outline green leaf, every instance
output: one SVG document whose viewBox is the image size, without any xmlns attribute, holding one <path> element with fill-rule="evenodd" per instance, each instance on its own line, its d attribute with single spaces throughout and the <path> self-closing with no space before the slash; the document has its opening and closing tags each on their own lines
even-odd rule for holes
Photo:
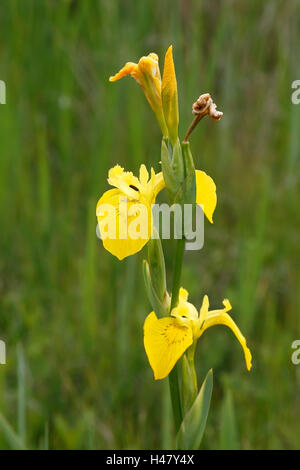
<svg viewBox="0 0 300 470">
<path fill-rule="evenodd" d="M 178 187 L 178 182 L 173 171 L 171 163 L 171 159 L 167 144 L 166 143 L 165 139 L 162 140 L 161 149 L 161 160 L 163 175 L 167 190 L 171 200 L 172 198 Z"/>
<path fill-rule="evenodd" d="M 173 150 L 172 165 L 172 169 L 175 176 L 176 180 L 179 184 L 183 182 L 185 174 L 185 172 L 183 158 L 181 146 L 179 139 L 177 138 L 176 142 L 174 145 Z"/>
<path fill-rule="evenodd" d="M 184 198 L 184 203 L 188 204 L 192 204 L 196 202 L 196 182 L 195 169 L 193 157 L 190 148 L 190 144 L 187 142 L 182 142 L 182 148 L 183 156 L 185 171 L 185 182 L 183 198 Z"/>
<path fill-rule="evenodd" d="M 211 368 L 202 385 L 198 395 L 189 411 L 185 415 L 177 436 L 177 449 L 194 450 L 199 449 L 204 432 L 210 406 L 213 384 L 213 372 Z"/>
<path fill-rule="evenodd" d="M 168 310 L 164 304 L 158 297 L 154 289 L 151 278 L 149 265 L 147 261 L 143 259 L 143 272 L 145 285 L 148 298 L 154 312 L 159 316 L 164 316 L 168 315 Z"/>
<path fill-rule="evenodd" d="M 24 443 L 22 440 L 14 430 L 4 416 L 0 413 L 0 427 L 1 433 L 3 436 L 7 441 L 11 448 L 17 450 L 23 450 L 26 448 Z"/>
<path fill-rule="evenodd" d="M 221 418 L 220 439 L 220 443 L 219 447 L 223 450 L 238 450 L 240 447 L 238 437 L 237 427 L 236 422 L 233 399 L 230 390 L 227 390 L 225 395 L 223 401 L 221 409 Z"/>
<path fill-rule="evenodd" d="M 194 163 L 192 155 L 190 149 L 189 143 L 183 141 L 182 146 L 183 159 L 184 167 L 184 172 L 185 176 L 183 182 L 179 185 L 177 190 L 173 198 L 172 203 L 181 204 L 183 212 L 184 210 L 184 204 L 193 204 L 195 209 L 196 195 L 196 177 Z"/>
<path fill-rule="evenodd" d="M 165 263 L 163 251 L 161 241 L 158 235 L 155 227 L 153 227 L 153 232 L 158 238 L 151 238 L 148 243 L 148 261 L 149 265 L 151 282 L 155 292 L 160 301 L 163 302 L 166 294 L 166 278 Z"/>
<path fill-rule="evenodd" d="M 190 409 L 196 398 L 198 393 L 197 378 L 194 364 L 194 360 L 189 361 L 186 354 L 184 354 L 181 361 L 182 367 L 182 407 L 185 414 Z M 194 345 L 190 346 L 194 348 Z"/>
<path fill-rule="evenodd" d="M 195 204 L 196 184 L 195 173 L 188 175 L 180 186 L 177 192 L 174 197 L 173 202 L 173 204 L 177 203 L 182 205 L 184 210 L 184 204 Z"/>
</svg>

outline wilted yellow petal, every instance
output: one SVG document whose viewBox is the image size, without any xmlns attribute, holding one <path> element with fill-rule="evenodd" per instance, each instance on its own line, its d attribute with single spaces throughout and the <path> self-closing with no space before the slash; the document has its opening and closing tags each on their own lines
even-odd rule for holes
<svg viewBox="0 0 300 470">
<path fill-rule="evenodd" d="M 206 216 L 211 223 L 213 223 L 213 219 L 212 219 L 215 208 L 217 203 L 216 186 L 212 178 L 205 173 L 204 171 L 196 170 L 196 203 L 199 205 L 203 205 L 203 209 Z"/>
<path fill-rule="evenodd" d="M 162 83 L 162 102 L 164 115 L 167 126 L 168 127 L 169 135 L 172 145 L 174 145 L 178 136 L 178 125 L 179 121 L 178 106 L 178 101 L 177 84 L 175 71 L 172 52 L 172 46 L 170 46 L 166 52 L 165 59 Z"/>
<path fill-rule="evenodd" d="M 156 316 L 154 312 L 152 312 L 147 317 L 144 324 L 144 344 L 147 356 L 156 380 L 165 378 L 170 372 L 178 360 L 186 350 L 193 343 L 193 336 L 191 327 L 180 324 L 176 318 L 166 317 L 159 319 Z"/>
<path fill-rule="evenodd" d="M 127 75 L 135 76 L 137 69 L 138 65 L 132 62 L 127 62 L 123 68 L 116 74 L 115 75 L 110 77 L 108 81 L 112 82 L 116 81 Z"/>
</svg>

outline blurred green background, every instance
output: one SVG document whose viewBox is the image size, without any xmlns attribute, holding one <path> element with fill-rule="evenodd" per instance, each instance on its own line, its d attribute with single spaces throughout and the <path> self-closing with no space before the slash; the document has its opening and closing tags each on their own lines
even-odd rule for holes
<svg viewBox="0 0 300 470">
<path fill-rule="evenodd" d="M 219 124 L 204 119 L 190 140 L 197 166 L 214 178 L 219 195 L 213 225 L 206 223 L 204 248 L 198 252 L 186 252 L 182 284 L 189 290 L 191 301 L 199 308 L 205 292 L 210 296 L 211 306 L 218 309 L 224 297 L 229 297 L 233 306 L 232 315 L 244 333 L 253 354 L 253 370 L 247 373 L 240 346 L 229 330 L 222 327 L 209 330 L 198 343 L 197 366 L 200 382 L 210 367 L 214 368 L 214 390 L 203 449 L 294 449 L 300 446 L 300 367 L 291 363 L 291 342 L 300 337 L 299 205 L 300 105 L 291 104 L 291 83 L 300 77 L 300 1 L 168 0 L 164 1 L 130 0 L 3 0 L 0 5 L 0 79 L 7 83 L 7 105 L 0 105 L 0 338 L 6 341 L 8 364 L 0 366 L 0 448 L 135 449 L 170 447 L 171 423 L 167 380 L 155 382 L 143 349 L 142 324 L 150 309 L 143 286 L 141 264 L 147 250 L 121 263 L 106 251 L 96 236 L 95 206 L 99 197 L 107 188 L 107 169 L 117 163 L 135 172 L 142 161 L 159 171 L 160 131 L 139 87 L 131 77 L 110 85 L 107 78 L 129 60 L 135 61 L 152 51 L 159 53 L 162 68 L 164 51 L 172 43 L 178 82 L 180 107 L 180 131 L 182 138 L 192 118 L 191 105 L 202 92 L 210 92 L 224 116 Z M 165 241 L 169 288 L 171 283 L 172 247 Z"/>
</svg>

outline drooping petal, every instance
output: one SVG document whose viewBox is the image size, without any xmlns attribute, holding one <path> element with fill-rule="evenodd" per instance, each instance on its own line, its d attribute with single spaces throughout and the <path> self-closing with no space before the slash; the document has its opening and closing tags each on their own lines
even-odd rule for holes
<svg viewBox="0 0 300 470">
<path fill-rule="evenodd" d="M 151 207 L 146 199 L 142 197 L 139 202 L 133 201 L 129 201 L 123 193 L 117 189 L 112 189 L 104 193 L 98 202 L 96 213 L 100 232 L 104 247 L 121 261 L 126 257 L 134 254 L 141 250 L 150 238 L 152 230 L 152 216 Z M 106 229 L 109 224 L 110 228 Z"/>
<path fill-rule="evenodd" d="M 204 171 L 196 170 L 196 203 L 199 205 L 203 205 L 203 209 L 206 216 L 211 223 L 213 223 L 213 219 L 212 219 L 215 208 L 217 203 L 216 186 L 212 178 L 205 173 Z"/>
<path fill-rule="evenodd" d="M 177 319 L 169 317 L 158 319 L 153 311 L 147 317 L 144 324 L 144 344 L 147 356 L 151 367 L 154 373 L 154 377 L 156 380 L 165 378 L 170 372 L 178 360 L 190 345 L 192 344 L 193 340 L 192 327 L 181 325 Z"/>
<path fill-rule="evenodd" d="M 98 201 L 96 212 L 101 238 L 105 248 L 120 259 L 120 260 L 141 250 L 150 238 L 152 233 L 153 224 L 152 209 L 157 194 L 164 186 L 164 182 L 162 173 L 155 174 L 154 170 L 151 168 L 151 177 L 149 181 L 149 174 L 144 164 L 140 166 L 139 178 L 135 177 L 132 172 L 125 171 L 120 165 L 116 165 L 108 171 L 108 182 L 117 189 L 106 191 Z"/>
<path fill-rule="evenodd" d="M 252 366 L 252 356 L 250 350 L 247 346 L 245 338 L 236 324 L 227 312 L 232 308 L 228 299 L 222 300 L 225 307 L 224 309 L 210 311 L 206 311 L 206 305 L 208 309 L 208 298 L 209 297 L 205 296 L 203 303 L 205 302 L 204 308 L 203 305 L 200 314 L 199 322 L 200 324 L 200 330 L 198 336 L 199 338 L 203 333 L 204 331 L 212 326 L 217 325 L 224 325 L 230 328 L 233 332 L 243 348 L 246 365 L 247 369 L 250 370 Z"/>
<path fill-rule="evenodd" d="M 178 112 L 178 102 L 177 83 L 174 64 L 173 60 L 172 49 L 171 45 L 166 52 L 165 59 L 162 83 L 162 102 L 165 120 L 168 128 L 170 139 L 173 146 L 176 141 L 178 134 L 179 113 Z"/>
<path fill-rule="evenodd" d="M 117 73 L 109 78 L 109 81 L 112 82 L 116 81 L 122 78 L 127 75 L 130 75 L 134 77 L 135 78 L 136 73 L 138 65 L 135 63 L 131 62 L 127 62 L 123 68 Z"/>
</svg>

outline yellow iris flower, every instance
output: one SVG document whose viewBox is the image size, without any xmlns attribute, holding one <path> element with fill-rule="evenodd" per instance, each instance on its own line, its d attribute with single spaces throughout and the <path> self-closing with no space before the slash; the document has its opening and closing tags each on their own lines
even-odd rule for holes
<svg viewBox="0 0 300 470">
<path fill-rule="evenodd" d="M 165 378 L 170 372 L 178 360 L 190 346 L 198 340 L 205 330 L 212 326 L 221 324 L 229 327 L 235 335 L 243 348 L 246 366 L 249 371 L 252 366 L 251 362 L 252 358 L 251 353 L 246 343 L 246 340 L 235 323 L 227 312 L 232 308 L 228 299 L 223 300 L 224 309 L 209 311 L 209 303 L 208 296 L 205 294 L 199 316 L 195 307 L 187 301 L 188 297 L 188 292 L 181 287 L 179 295 L 179 302 L 176 308 L 173 309 L 170 316 L 158 319 L 155 313 L 151 312 L 146 319 L 144 325 L 144 344 L 147 356 L 154 373 L 154 377 L 156 380 Z"/>
<path fill-rule="evenodd" d="M 141 87 L 151 107 L 155 114 L 161 129 L 163 136 L 168 136 L 168 131 L 163 111 L 162 104 L 161 90 L 162 84 L 160 71 L 158 61 L 158 57 L 156 53 L 151 53 L 147 56 L 143 56 L 137 64 L 133 62 L 127 62 L 123 68 L 116 74 L 110 77 L 109 81 L 113 82 L 118 80 L 127 75 L 131 75 Z"/>
<path fill-rule="evenodd" d="M 165 186 L 162 171 L 156 174 L 151 168 L 151 179 L 144 164 L 140 166 L 139 179 L 130 172 L 126 172 L 119 164 L 109 170 L 108 183 L 116 188 L 107 191 L 102 195 L 97 204 L 96 213 L 99 228 L 104 247 L 112 254 L 121 260 L 140 251 L 151 237 L 153 224 L 151 207 L 155 202 L 156 196 Z M 196 201 L 198 205 L 202 206 L 205 214 L 209 221 L 213 224 L 212 217 L 217 202 L 216 189 L 213 179 L 203 171 L 196 170 Z"/>
</svg>

